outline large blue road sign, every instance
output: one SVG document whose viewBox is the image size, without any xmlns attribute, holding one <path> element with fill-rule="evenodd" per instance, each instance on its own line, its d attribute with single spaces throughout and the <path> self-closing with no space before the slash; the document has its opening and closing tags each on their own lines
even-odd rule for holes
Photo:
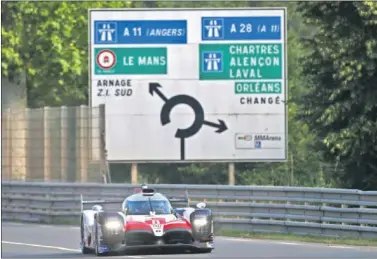
<svg viewBox="0 0 377 259">
<path fill-rule="evenodd" d="M 94 21 L 95 31 L 94 43 L 97 44 L 187 44 L 187 20 L 143 20 L 111 21 L 112 20 L 105 21 L 101 21 Z"/>
<path fill-rule="evenodd" d="M 281 40 L 282 22 L 280 16 L 273 16 L 269 17 L 267 16 L 257 17 L 202 17 L 202 41 L 245 40 Z"/>
</svg>

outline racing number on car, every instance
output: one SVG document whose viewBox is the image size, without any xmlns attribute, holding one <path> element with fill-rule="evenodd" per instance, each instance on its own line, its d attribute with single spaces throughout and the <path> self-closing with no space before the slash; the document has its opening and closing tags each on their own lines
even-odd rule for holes
<svg viewBox="0 0 377 259">
<path fill-rule="evenodd" d="M 150 224 L 153 229 L 161 229 L 162 227 L 165 223 L 166 222 L 165 219 L 161 218 L 154 218 L 156 219 L 152 219 L 145 222 L 148 224 Z"/>
<path fill-rule="evenodd" d="M 156 219 L 158 220 L 154 219 L 152 221 L 152 225 L 160 225 L 160 220 Z"/>
<path fill-rule="evenodd" d="M 152 220 L 152 224 L 153 228 L 158 229 L 162 228 L 162 226 L 160 222 L 160 220 Z"/>
<path fill-rule="evenodd" d="M 160 224 L 165 224 L 166 222 L 167 221 L 163 218 L 153 218 L 155 219 L 147 220 L 146 223 L 151 225 Z"/>
</svg>

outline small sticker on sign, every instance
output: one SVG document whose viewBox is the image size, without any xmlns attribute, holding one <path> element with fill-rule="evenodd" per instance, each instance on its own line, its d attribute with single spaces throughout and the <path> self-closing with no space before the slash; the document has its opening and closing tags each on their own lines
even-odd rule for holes
<svg viewBox="0 0 377 259">
<path fill-rule="evenodd" d="M 236 149 L 283 149 L 284 147 L 284 136 L 283 134 L 261 133 L 237 133 L 235 136 L 235 145 Z"/>
</svg>

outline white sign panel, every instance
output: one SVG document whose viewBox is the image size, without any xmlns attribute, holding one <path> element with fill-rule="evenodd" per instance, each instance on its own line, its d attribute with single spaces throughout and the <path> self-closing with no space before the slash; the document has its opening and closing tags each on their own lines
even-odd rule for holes
<svg viewBox="0 0 377 259">
<path fill-rule="evenodd" d="M 130 162 L 252 161 L 283 161 L 287 159 L 287 83 L 286 8 L 257 8 L 251 9 L 99 9 L 90 10 L 90 60 L 91 106 L 106 105 L 106 145 L 109 161 Z"/>
</svg>

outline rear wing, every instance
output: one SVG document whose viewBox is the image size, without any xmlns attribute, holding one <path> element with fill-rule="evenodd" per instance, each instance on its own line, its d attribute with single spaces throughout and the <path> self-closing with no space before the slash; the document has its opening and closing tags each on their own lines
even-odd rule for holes
<svg viewBox="0 0 377 259">
<path fill-rule="evenodd" d="M 95 205 L 112 204 L 123 204 L 121 203 L 125 200 L 124 199 L 112 200 L 84 200 L 82 193 L 80 196 L 80 205 L 81 213 L 84 209 L 84 205 Z"/>
<path fill-rule="evenodd" d="M 176 204 L 178 205 L 179 204 L 185 203 L 187 207 L 190 207 L 190 204 L 189 197 L 187 189 L 186 188 L 185 194 L 185 198 L 176 198 L 172 197 L 168 198 L 170 203 L 173 205 Z"/>
</svg>

